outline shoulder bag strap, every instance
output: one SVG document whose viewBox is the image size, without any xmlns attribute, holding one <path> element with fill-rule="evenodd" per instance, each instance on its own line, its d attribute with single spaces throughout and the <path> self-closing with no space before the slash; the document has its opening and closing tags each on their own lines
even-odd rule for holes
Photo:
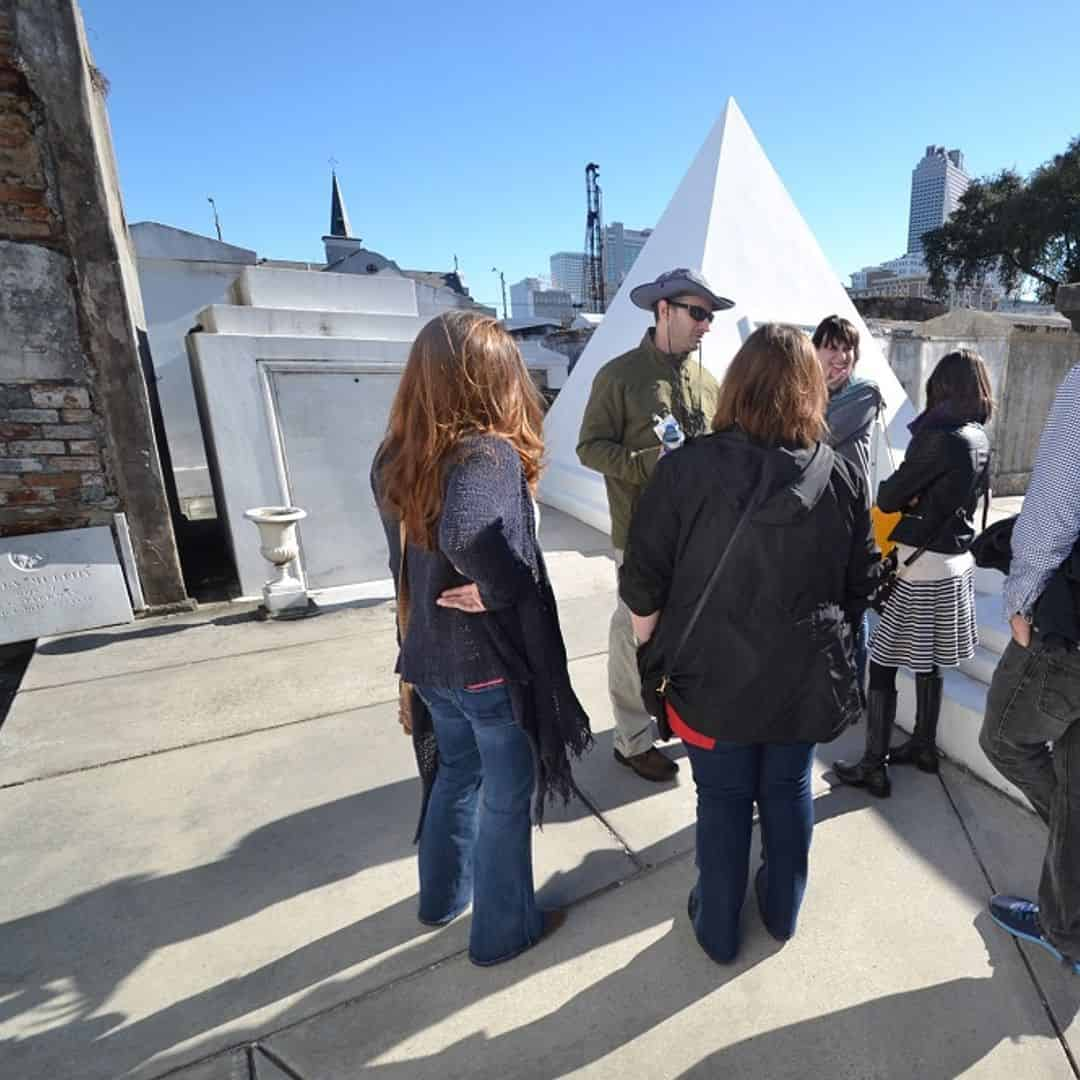
<svg viewBox="0 0 1080 1080">
<path fill-rule="evenodd" d="M 670 659 L 665 666 L 669 672 L 673 669 L 709 598 L 740 535 L 752 516 L 765 500 L 771 478 L 771 461 L 767 457 L 762 469 L 761 479 L 749 503 L 743 512 L 727 544 L 711 574 L 687 623 Z"/>
<path fill-rule="evenodd" d="M 903 566 L 910 566 L 925 554 L 928 549 L 944 534 L 949 524 L 962 508 L 962 506 L 945 518 L 939 529 L 930 540 L 929 540 L 904 561 Z M 990 495 L 990 464 L 988 459 L 986 466 L 977 483 L 977 490 L 982 489 L 984 493 L 983 522 L 983 530 L 985 530 L 989 513 Z"/>
</svg>

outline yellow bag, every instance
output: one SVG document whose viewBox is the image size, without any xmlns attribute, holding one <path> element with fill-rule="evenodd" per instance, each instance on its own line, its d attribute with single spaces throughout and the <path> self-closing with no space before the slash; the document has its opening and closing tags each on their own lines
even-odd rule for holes
<svg viewBox="0 0 1080 1080">
<path fill-rule="evenodd" d="M 882 510 L 875 504 L 871 510 L 873 533 L 878 546 L 883 556 L 887 556 L 896 546 L 896 542 L 889 540 L 890 534 L 899 523 L 902 516 L 901 512 L 887 513 Z"/>
<path fill-rule="evenodd" d="M 889 540 L 889 536 L 902 518 L 901 512 L 886 513 L 875 504 L 871 509 L 873 535 L 883 557 L 888 556 L 896 547 L 895 542 Z M 883 417 L 879 411 L 875 419 L 878 430 L 873 446 L 873 471 L 874 483 L 878 482 L 879 472 L 877 465 L 877 451 L 879 443 L 883 444 L 888 455 L 891 470 L 895 473 L 896 465 Z"/>
</svg>

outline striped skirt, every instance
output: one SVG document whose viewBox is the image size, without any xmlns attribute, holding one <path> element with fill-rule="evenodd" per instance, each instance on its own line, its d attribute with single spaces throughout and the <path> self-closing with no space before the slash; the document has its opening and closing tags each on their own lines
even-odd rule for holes
<svg viewBox="0 0 1080 1080">
<path fill-rule="evenodd" d="M 900 544 L 898 551 L 901 564 L 899 580 L 873 633 L 870 648 L 870 660 L 880 665 L 907 668 L 914 672 L 928 672 L 934 667 L 955 667 L 974 656 L 978 640 L 975 595 L 975 565 L 971 554 L 949 555 L 927 552 L 910 567 L 902 567 L 903 561 L 915 550 Z"/>
</svg>

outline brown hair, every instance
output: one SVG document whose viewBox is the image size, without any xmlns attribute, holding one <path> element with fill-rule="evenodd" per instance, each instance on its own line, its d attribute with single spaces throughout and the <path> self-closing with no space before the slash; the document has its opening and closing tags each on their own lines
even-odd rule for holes
<svg viewBox="0 0 1080 1080">
<path fill-rule="evenodd" d="M 822 370 L 807 336 L 795 326 L 774 323 L 761 326 L 745 341 L 730 364 L 721 386 L 718 407 L 712 424 L 716 432 L 736 425 L 753 439 L 771 445 L 810 446 L 824 438 L 827 391 Z"/>
<path fill-rule="evenodd" d="M 812 343 L 815 348 L 845 346 L 852 348 L 854 352 L 854 364 L 858 365 L 860 336 L 858 330 L 853 323 L 846 319 L 837 315 L 830 315 L 821 321 L 812 335 Z"/>
<path fill-rule="evenodd" d="M 437 523 L 442 510 L 444 468 L 466 436 L 490 433 L 507 439 L 518 453 L 529 487 L 535 492 L 541 470 L 543 413 L 539 396 L 514 340 L 494 318 L 453 310 L 431 320 L 421 330 L 413 344 L 390 411 L 387 434 L 380 451 L 379 486 L 382 504 L 405 522 L 409 540 L 429 549 L 434 548 Z"/>
<path fill-rule="evenodd" d="M 926 383 L 927 410 L 943 406 L 958 420 L 986 424 L 993 416 L 993 401 L 991 384 L 986 366 L 979 353 L 972 349 L 961 349 L 949 353 L 939 361 Z"/>
</svg>

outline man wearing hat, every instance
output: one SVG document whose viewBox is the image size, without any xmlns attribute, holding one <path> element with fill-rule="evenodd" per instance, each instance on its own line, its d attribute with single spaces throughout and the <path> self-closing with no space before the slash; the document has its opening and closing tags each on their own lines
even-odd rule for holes
<svg viewBox="0 0 1080 1080">
<path fill-rule="evenodd" d="M 701 363 L 700 344 L 716 312 L 731 308 L 734 302 L 717 294 L 698 272 L 679 267 L 631 290 L 630 297 L 634 305 L 653 312 L 655 322 L 637 347 L 608 362 L 595 376 L 582 422 L 577 450 L 581 464 L 605 475 L 616 561 L 621 566 L 630 522 L 640 494 L 665 448 L 709 431 L 720 391 L 716 381 Z M 615 719 L 614 758 L 650 782 L 673 780 L 679 766 L 654 746 L 655 724 L 642 704 L 634 638 L 629 609 L 619 599 L 611 620 L 609 639 L 609 690 Z"/>
</svg>

